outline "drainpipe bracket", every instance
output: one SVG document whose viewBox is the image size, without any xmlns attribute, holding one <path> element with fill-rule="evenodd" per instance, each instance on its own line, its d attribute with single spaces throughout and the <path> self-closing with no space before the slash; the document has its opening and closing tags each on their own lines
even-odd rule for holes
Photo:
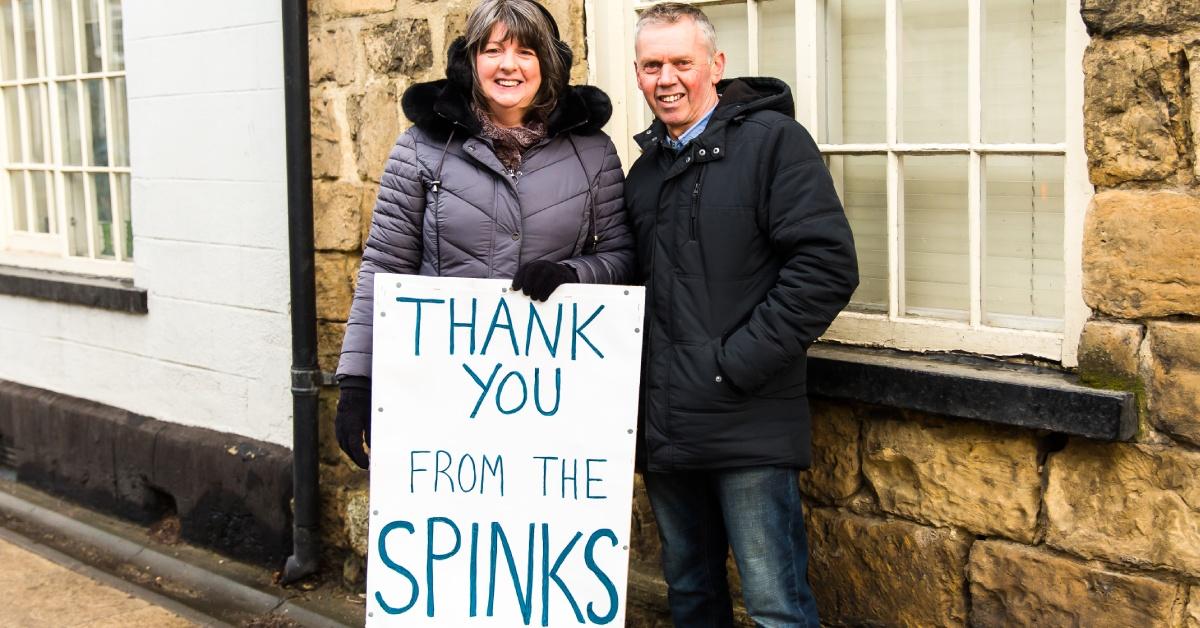
<svg viewBox="0 0 1200 628">
<path fill-rule="evenodd" d="M 318 368 L 309 367 L 301 368 L 292 367 L 291 372 L 291 389 L 294 394 L 301 395 L 313 396 L 317 395 L 323 382 L 322 371 Z"/>
</svg>

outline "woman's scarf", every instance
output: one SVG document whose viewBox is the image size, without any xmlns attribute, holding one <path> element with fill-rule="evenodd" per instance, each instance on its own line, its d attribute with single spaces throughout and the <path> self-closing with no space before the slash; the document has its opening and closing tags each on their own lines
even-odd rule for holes
<svg viewBox="0 0 1200 628">
<path fill-rule="evenodd" d="M 482 135 L 486 138 L 491 140 L 495 151 L 502 164 L 511 172 L 516 172 L 522 160 L 522 156 L 525 151 L 546 137 L 546 125 L 535 116 L 523 126 L 515 127 L 503 127 L 496 125 L 489 114 L 477 106 L 473 105 L 474 112 L 482 124 Z"/>
</svg>

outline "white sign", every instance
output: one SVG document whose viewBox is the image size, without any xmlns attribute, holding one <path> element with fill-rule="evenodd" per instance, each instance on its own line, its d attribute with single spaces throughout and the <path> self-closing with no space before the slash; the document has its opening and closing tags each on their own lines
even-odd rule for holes
<svg viewBox="0 0 1200 628">
<path fill-rule="evenodd" d="M 375 285 L 372 430 L 367 619 L 368 626 L 533 626 L 624 625 L 644 295 L 641 287 L 565 284 L 548 303 L 539 303 L 509 289 L 509 281 L 376 274 Z"/>
</svg>

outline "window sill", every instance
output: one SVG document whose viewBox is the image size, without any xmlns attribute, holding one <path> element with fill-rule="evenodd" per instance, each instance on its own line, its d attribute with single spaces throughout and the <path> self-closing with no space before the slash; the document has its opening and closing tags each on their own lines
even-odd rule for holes
<svg viewBox="0 0 1200 628">
<path fill-rule="evenodd" d="M 80 275 L 11 266 L 0 266 L 0 294 L 53 301 L 109 310 L 139 314 L 148 313 L 147 292 L 134 286 L 132 280 Z"/>
<path fill-rule="evenodd" d="M 1095 389 L 1080 384 L 1068 374 L 1034 366 L 999 364 L 981 359 L 953 356 L 929 356 L 882 350 L 819 344 L 809 351 L 808 388 L 810 395 L 882 405 L 1110 441 L 1130 440 L 1138 426 L 1137 404 L 1133 393 Z"/>
</svg>

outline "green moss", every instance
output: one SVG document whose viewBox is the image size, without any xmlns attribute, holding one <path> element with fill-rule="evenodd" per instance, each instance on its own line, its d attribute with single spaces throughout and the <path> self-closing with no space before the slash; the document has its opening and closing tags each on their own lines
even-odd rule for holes
<svg viewBox="0 0 1200 628">
<path fill-rule="evenodd" d="M 1098 389 L 1130 392 L 1134 393 L 1138 414 L 1138 428 L 1135 440 L 1141 439 L 1148 426 L 1149 417 L 1145 384 L 1141 378 L 1122 373 L 1118 373 L 1113 369 L 1106 369 L 1101 366 L 1107 362 L 1106 360 L 1093 360 L 1088 363 L 1089 368 L 1085 370 L 1082 360 L 1080 366 L 1080 379 L 1083 384 Z"/>
<path fill-rule="evenodd" d="M 1136 378 L 1132 378 L 1127 375 L 1109 372 L 1093 371 L 1080 371 L 1080 378 L 1082 383 L 1090 387 L 1108 390 L 1128 391 L 1133 392 L 1137 387 L 1141 386 L 1141 382 Z"/>
</svg>

